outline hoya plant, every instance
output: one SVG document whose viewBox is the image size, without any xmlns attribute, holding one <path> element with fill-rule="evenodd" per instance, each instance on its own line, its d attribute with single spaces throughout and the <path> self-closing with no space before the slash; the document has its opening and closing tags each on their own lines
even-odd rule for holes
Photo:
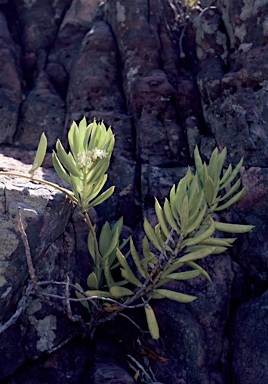
<svg viewBox="0 0 268 384">
<path fill-rule="evenodd" d="M 155 215 L 158 223 L 153 227 L 145 217 L 144 222 L 144 235 L 141 247 L 143 251 L 139 252 L 132 238 L 122 239 L 123 218 L 119 219 L 112 227 L 107 221 L 99 231 L 89 218 L 89 210 L 107 200 L 113 194 L 114 186 L 103 191 L 107 178 L 107 173 L 114 145 L 114 136 L 111 128 L 106 128 L 103 122 L 97 124 L 95 120 L 88 125 L 84 117 L 77 126 L 74 121 L 68 133 L 69 152 L 65 150 L 59 139 L 56 144 L 56 148 L 52 155 L 54 168 L 59 176 L 69 187 L 68 189 L 35 177 L 35 172 L 42 164 L 46 153 L 47 141 L 45 134 L 41 136 L 33 166 L 27 175 L 14 173 L 0 172 L 2 174 L 22 177 L 51 186 L 64 193 L 81 211 L 88 226 L 88 250 L 93 266 L 85 285 L 65 283 L 73 288 L 76 297 L 70 297 L 66 294 L 67 315 L 71 313 L 70 302 L 79 300 L 88 310 L 90 317 L 89 325 L 94 328 L 99 324 L 113 318 L 127 308 L 144 307 L 149 330 L 153 339 L 158 339 L 160 335 L 157 321 L 151 304 L 152 300 L 167 299 L 182 303 L 193 302 L 197 297 L 170 288 L 169 282 L 189 280 L 201 275 L 211 282 L 209 274 L 198 264 L 199 260 L 211 255 L 221 254 L 231 247 L 235 239 L 227 234 L 249 232 L 253 227 L 249 225 L 226 223 L 216 220 L 217 214 L 233 205 L 245 194 L 245 188 L 241 188 L 241 181 L 238 177 L 243 159 L 235 166 L 224 167 L 227 152 L 225 147 L 220 153 L 217 148 L 213 151 L 209 163 L 203 162 L 196 146 L 194 153 L 195 172 L 189 167 L 187 173 L 178 183 L 173 185 L 163 204 L 155 199 Z M 32 271 L 32 265 L 30 260 L 29 268 L 33 285 L 37 286 Z"/>
</svg>

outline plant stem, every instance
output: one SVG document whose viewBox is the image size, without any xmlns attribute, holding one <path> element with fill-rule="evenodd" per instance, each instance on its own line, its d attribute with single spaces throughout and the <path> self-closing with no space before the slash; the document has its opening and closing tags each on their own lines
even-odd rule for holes
<svg viewBox="0 0 268 384">
<path fill-rule="evenodd" d="M 94 226 L 93 226 L 89 216 L 87 212 L 84 212 L 85 218 L 88 225 L 93 236 L 95 245 L 96 255 L 95 265 L 96 271 L 95 271 L 98 284 L 98 288 L 99 287 L 101 276 L 100 266 L 101 262 L 101 256 L 99 250 L 98 243 Z"/>
<path fill-rule="evenodd" d="M 19 177 L 28 179 L 29 180 L 53 187 L 55 189 L 65 194 L 73 203 L 77 204 L 77 200 L 70 190 L 68 190 L 59 186 L 59 185 L 49 182 L 45 180 L 40 179 L 25 175 L 17 173 L 10 172 L 6 172 L 0 171 L 0 175 L 9 176 Z"/>
</svg>

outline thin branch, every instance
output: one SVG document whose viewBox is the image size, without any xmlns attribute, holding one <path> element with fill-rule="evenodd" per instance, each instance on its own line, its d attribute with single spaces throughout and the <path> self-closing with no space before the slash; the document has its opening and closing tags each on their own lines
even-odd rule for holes
<svg viewBox="0 0 268 384">
<path fill-rule="evenodd" d="M 135 322 L 128 316 L 122 313 L 117 314 L 119 315 L 126 318 L 127 319 L 136 327 L 138 328 L 141 333 L 149 333 L 149 331 L 143 331 L 136 322 Z"/>
<path fill-rule="evenodd" d="M 31 283 L 29 282 L 25 292 L 24 294 L 18 303 L 17 309 L 16 311 L 9 320 L 4 323 L 4 324 L 0 326 L 0 334 L 1 334 L 8 329 L 11 325 L 15 324 L 16 321 L 19 317 L 25 308 L 27 299 L 31 293 L 33 287 Z"/>
<path fill-rule="evenodd" d="M 35 274 L 35 270 L 33 266 L 29 244 L 28 240 L 22 221 L 21 212 L 21 208 L 19 207 L 17 212 L 18 222 L 18 228 L 20 232 L 22 240 L 24 244 L 26 255 L 27 263 L 31 281 L 35 292 L 38 297 L 40 296 L 40 293 L 37 286 L 37 282 Z"/>
<path fill-rule="evenodd" d="M 94 304 L 94 300 L 98 300 L 103 301 L 110 302 L 123 309 L 132 309 L 136 308 L 143 307 L 148 303 L 149 299 L 145 301 L 145 302 L 141 304 L 132 305 L 127 305 L 123 303 L 121 303 L 113 299 L 99 296 L 87 296 L 84 292 L 85 297 L 83 298 L 71 298 L 70 296 L 69 301 L 72 302 L 76 302 L 89 301 L 99 310 L 99 308 L 96 303 L 95 306 Z M 62 300 L 66 300 L 66 296 L 62 296 L 54 294 L 44 293 L 42 293 L 43 296 L 57 299 Z"/>
<path fill-rule="evenodd" d="M 66 305 L 68 318 L 72 321 L 74 321 L 72 314 L 71 306 L 70 303 L 69 286 L 70 283 L 69 276 L 67 276 L 66 279 L 65 293 Z"/>
<path fill-rule="evenodd" d="M 150 382 L 152 382 L 152 378 L 150 376 L 146 371 L 142 365 L 133 357 L 131 355 L 127 355 L 127 357 L 129 357 L 132 361 L 132 363 L 133 361 L 140 370 L 141 368 L 141 370 L 145 376 L 149 381 Z"/>
<path fill-rule="evenodd" d="M 22 174 L 13 172 L 4 171 L 0 171 L 0 175 L 6 176 L 19 177 L 27 179 L 31 181 L 46 185 L 51 187 L 65 194 L 73 203 L 77 204 L 78 200 L 77 199 L 72 193 L 72 192 L 64 188 L 63 188 L 56 184 L 48 181 L 36 178 Z"/>
<path fill-rule="evenodd" d="M 68 338 L 64 340 L 60 343 L 48 351 L 47 350 L 46 354 L 50 354 L 54 352 L 59 349 L 65 345 L 71 340 L 75 337 L 75 334 L 70 334 Z"/>
</svg>

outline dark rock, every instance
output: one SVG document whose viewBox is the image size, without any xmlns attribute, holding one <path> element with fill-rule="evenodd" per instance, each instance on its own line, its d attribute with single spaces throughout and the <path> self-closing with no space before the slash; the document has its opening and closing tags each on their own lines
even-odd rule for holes
<svg viewBox="0 0 268 384">
<path fill-rule="evenodd" d="M 50 0 L 46 2 L 27 1 L 23 2 L 14 0 L 17 15 L 20 25 L 20 37 L 23 47 L 26 52 L 37 52 L 41 49 L 48 49 L 51 47 L 52 43 L 55 38 L 59 24 L 66 9 L 70 3 L 70 0 L 61 0 L 55 3 Z"/>
<path fill-rule="evenodd" d="M 0 143 L 5 143 L 12 144 L 14 134 L 16 130 L 19 113 L 19 110 L 22 97 L 21 86 L 20 71 L 18 68 L 18 62 L 20 50 L 20 47 L 15 44 L 10 35 L 5 16 L 1 11 L 0 14 L 0 65 L 1 69 L 0 76 L 0 104 L 1 118 L 0 139 Z"/>
<path fill-rule="evenodd" d="M 51 148 L 55 145 L 57 139 L 62 136 L 63 132 L 65 113 L 65 104 L 50 82 L 47 76 L 44 72 L 41 72 L 36 83 L 36 85 L 28 95 L 21 108 L 21 115 L 18 127 L 18 132 L 16 136 L 16 144 L 29 149 L 36 149 L 42 132 L 45 132 L 48 140 L 48 147 Z"/>
<path fill-rule="evenodd" d="M 121 363 L 124 361 L 124 356 L 122 352 L 119 347 L 115 347 L 114 344 L 110 344 L 109 341 L 99 339 L 97 342 L 95 347 L 94 362 L 93 368 L 90 376 L 90 382 L 96 384 L 100 384 L 104 383 L 111 384 L 115 383 L 122 384 L 134 384 L 134 379 L 130 375 L 124 368 L 124 364 Z"/>
<path fill-rule="evenodd" d="M 121 114 L 124 110 L 124 106 L 119 87 L 116 70 L 117 61 L 116 60 L 116 46 L 109 26 L 103 22 L 97 22 L 84 38 L 81 46 L 81 50 L 78 54 L 70 74 L 70 79 L 67 97 L 67 101 L 68 127 L 72 120 L 79 120 L 93 110 L 106 111 L 117 111 Z"/>
<path fill-rule="evenodd" d="M 93 0 L 89 2 L 82 0 L 75 0 L 71 2 L 68 0 L 65 6 L 70 6 L 62 21 L 56 38 L 49 56 L 49 62 L 61 64 L 68 73 L 70 72 L 74 61 L 80 49 L 80 45 L 83 38 L 89 29 L 94 15 L 97 11 L 100 0 Z"/>
<path fill-rule="evenodd" d="M 265 384 L 268 380 L 268 369 L 267 365 L 268 343 L 266 336 L 268 329 L 268 312 L 268 296 L 266 291 L 262 296 L 243 305 L 237 310 L 233 320 L 234 347 L 233 366 L 234 382 L 238 384 L 250 384 L 253 382 L 257 382 L 260 384 Z"/>
</svg>

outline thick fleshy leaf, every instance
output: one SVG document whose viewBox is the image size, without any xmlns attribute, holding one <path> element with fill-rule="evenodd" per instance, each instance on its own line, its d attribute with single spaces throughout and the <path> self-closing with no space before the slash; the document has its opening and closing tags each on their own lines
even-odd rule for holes
<svg viewBox="0 0 268 384">
<path fill-rule="evenodd" d="M 155 247 L 157 249 L 161 252 L 162 249 L 160 244 L 155 233 L 155 232 L 150 224 L 146 218 L 144 220 L 144 230 L 146 235 L 151 242 Z"/>
<path fill-rule="evenodd" d="M 169 232 L 165 218 L 162 208 L 159 203 L 157 199 L 155 197 L 155 210 L 158 220 L 159 223 L 161 227 L 161 229 L 166 237 L 166 239 L 169 235 Z"/>
<path fill-rule="evenodd" d="M 188 271 L 184 272 L 174 273 L 167 275 L 167 279 L 168 278 L 175 280 L 188 280 L 196 277 L 200 275 L 201 271 L 195 270 L 191 270 L 193 271 Z"/>
<path fill-rule="evenodd" d="M 110 288 L 110 291 L 112 295 L 112 297 L 116 298 L 120 298 L 124 296 L 129 296 L 134 294 L 130 289 L 123 287 L 118 286 L 114 286 Z"/>
<path fill-rule="evenodd" d="M 150 332 L 152 339 L 156 340 L 160 339 L 158 338 L 160 337 L 158 324 L 153 310 L 151 306 L 148 304 L 146 304 L 144 308 L 145 308 L 146 320 L 147 320 L 148 328 Z"/>
<path fill-rule="evenodd" d="M 87 285 L 89 289 L 98 289 L 98 283 L 96 275 L 94 272 L 91 272 L 87 279 Z"/>
<path fill-rule="evenodd" d="M 204 189 L 204 193 L 206 200 L 208 204 L 208 206 L 211 206 L 215 197 L 215 186 L 213 181 L 211 177 L 209 176 L 208 176 L 205 182 Z"/>
<path fill-rule="evenodd" d="M 74 176 L 79 177 L 80 177 L 80 172 L 76 167 L 73 162 L 68 156 L 63 147 L 59 139 L 56 144 L 57 154 L 59 160 L 64 168 L 66 168 L 68 172 Z"/>
<path fill-rule="evenodd" d="M 250 225 L 231 224 L 227 223 L 217 222 L 215 224 L 217 230 L 224 232 L 233 233 L 244 233 L 248 232 L 254 228 L 254 226 Z"/>
<path fill-rule="evenodd" d="M 112 186 L 100 195 L 95 199 L 89 203 L 89 207 L 88 208 L 96 206 L 100 204 L 106 200 L 113 194 L 114 190 L 114 188 L 116 187 Z"/>
<path fill-rule="evenodd" d="M 183 303 L 187 303 L 191 302 L 197 298 L 196 296 L 189 295 L 178 292 L 173 291 L 164 289 L 157 289 L 154 291 L 165 297 L 171 300 Z"/>
<path fill-rule="evenodd" d="M 204 258 L 205 257 L 212 254 L 214 250 L 215 247 L 206 247 L 206 248 L 195 251 L 188 253 L 180 258 L 179 259 L 180 262 L 184 262 L 193 261 Z"/>
<path fill-rule="evenodd" d="M 38 146 L 33 164 L 31 168 L 28 172 L 29 173 L 33 175 L 36 170 L 41 166 L 45 157 L 47 148 L 47 139 L 45 133 L 43 132 L 40 138 L 40 140 Z"/>
<path fill-rule="evenodd" d="M 60 178 L 67 184 L 71 186 L 71 180 L 69 175 L 62 166 L 55 152 L 53 150 L 52 159 L 54 168 Z"/>
<path fill-rule="evenodd" d="M 108 222 L 106 222 L 103 226 L 100 233 L 99 242 L 99 248 L 102 255 L 104 255 L 106 252 L 111 242 L 112 236 L 110 227 Z"/>
</svg>

